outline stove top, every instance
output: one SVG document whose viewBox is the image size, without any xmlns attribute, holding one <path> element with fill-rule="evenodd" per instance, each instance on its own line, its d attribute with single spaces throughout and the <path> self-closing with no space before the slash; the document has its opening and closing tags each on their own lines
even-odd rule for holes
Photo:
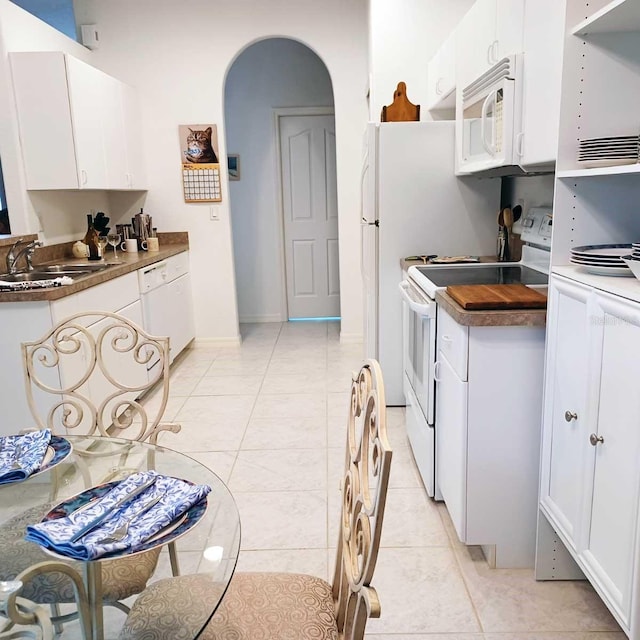
<svg viewBox="0 0 640 640">
<path fill-rule="evenodd" d="M 447 268 L 433 268 L 417 266 L 417 270 L 437 287 L 444 287 L 452 285 L 493 284 L 512 284 L 521 283 L 527 285 L 543 285 L 548 283 L 548 275 L 522 265 L 474 265 L 467 268 L 459 266 Z"/>
<path fill-rule="evenodd" d="M 491 263 L 487 264 L 459 265 L 449 267 L 437 266 L 410 266 L 408 273 L 410 278 L 418 285 L 420 289 L 430 297 L 435 298 L 436 291 L 454 285 L 503 284 L 522 284 L 535 287 L 543 286 L 548 284 L 548 274 L 520 263 L 503 264 L 499 263 Z"/>
</svg>

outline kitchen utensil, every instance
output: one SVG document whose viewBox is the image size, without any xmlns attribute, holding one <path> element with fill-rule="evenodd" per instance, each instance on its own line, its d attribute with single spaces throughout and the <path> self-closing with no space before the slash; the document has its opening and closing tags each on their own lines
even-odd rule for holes
<svg viewBox="0 0 640 640">
<path fill-rule="evenodd" d="M 99 545 L 122 541 L 128 533 L 131 522 L 148 511 L 161 501 L 165 494 L 164 490 L 163 492 L 146 503 L 128 520 L 113 531 L 111 535 L 101 539 L 95 543 Z"/>
<path fill-rule="evenodd" d="M 547 297 L 539 291 L 521 284 L 499 284 L 495 285 L 454 285 L 447 287 L 447 293 L 466 310 L 474 310 L 501 309 L 503 310 L 529 308 L 546 308 L 547 302 Z"/>
<path fill-rule="evenodd" d="M 123 496 L 101 514 L 92 520 L 79 530 L 75 535 L 70 538 L 70 542 L 75 542 L 94 529 L 98 526 L 114 511 L 118 509 L 142 493 L 152 485 L 155 483 L 156 479 L 154 476 L 131 492 Z"/>
<path fill-rule="evenodd" d="M 510 234 L 513 224 L 514 220 L 512 211 L 510 207 L 503 208 L 503 215 L 504 225 L 507 229 Z"/>
</svg>

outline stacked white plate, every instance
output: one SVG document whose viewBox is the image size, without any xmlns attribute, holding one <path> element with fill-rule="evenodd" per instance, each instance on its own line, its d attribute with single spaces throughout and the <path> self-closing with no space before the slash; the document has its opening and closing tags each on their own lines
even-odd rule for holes
<svg viewBox="0 0 640 640">
<path fill-rule="evenodd" d="M 584 139 L 579 141 L 579 149 L 578 160 L 584 167 L 612 166 L 617 165 L 630 164 L 638 162 L 639 152 L 639 138 L 636 134 L 635 136 L 618 136 Z"/>
<path fill-rule="evenodd" d="M 571 263 L 578 265 L 587 272 L 598 275 L 617 276 L 633 276 L 632 272 L 623 259 L 629 255 L 632 248 L 632 244 L 601 244 L 599 245 L 590 245 L 578 247 L 571 249 Z M 638 244 L 638 250 L 640 253 L 640 244 Z"/>
</svg>

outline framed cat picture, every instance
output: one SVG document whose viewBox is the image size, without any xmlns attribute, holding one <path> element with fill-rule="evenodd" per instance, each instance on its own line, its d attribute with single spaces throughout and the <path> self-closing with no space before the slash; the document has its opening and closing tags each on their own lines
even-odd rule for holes
<svg viewBox="0 0 640 640">
<path fill-rule="evenodd" d="M 195 125 L 179 125 L 180 148 L 182 171 L 182 179 L 185 202 L 218 202 L 222 201 L 221 190 L 217 127 L 213 124 L 197 124 Z"/>
</svg>

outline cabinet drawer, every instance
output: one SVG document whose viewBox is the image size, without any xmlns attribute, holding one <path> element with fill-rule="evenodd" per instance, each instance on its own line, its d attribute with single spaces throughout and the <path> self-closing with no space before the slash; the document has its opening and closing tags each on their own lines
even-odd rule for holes
<svg viewBox="0 0 640 640">
<path fill-rule="evenodd" d="M 437 328 L 437 336 L 438 348 L 447 359 L 455 372 L 463 382 L 468 380 L 468 327 L 460 325 L 438 305 Z"/>
<path fill-rule="evenodd" d="M 85 312 L 101 311 L 116 312 L 139 299 L 137 276 L 136 271 L 125 275 L 61 299 L 51 302 L 52 321 L 56 323 L 76 313 Z"/>
</svg>

